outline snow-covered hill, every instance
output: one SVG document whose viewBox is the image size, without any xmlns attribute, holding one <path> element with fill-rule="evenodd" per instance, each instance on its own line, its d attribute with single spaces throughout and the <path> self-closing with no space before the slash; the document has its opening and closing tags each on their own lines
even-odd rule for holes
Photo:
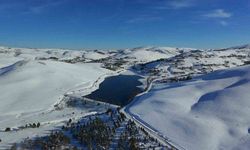
<svg viewBox="0 0 250 150">
<path fill-rule="evenodd" d="M 169 84 L 156 84 L 150 92 L 139 97 L 134 104 L 129 108 L 129 112 L 135 117 L 145 122 L 150 126 L 167 136 L 172 141 L 189 150 L 209 150 L 232 149 L 249 149 L 250 145 L 250 120 L 249 116 L 250 112 L 250 103 L 249 99 L 250 95 L 249 91 L 250 85 L 250 66 L 246 66 L 233 69 L 218 71 L 202 76 L 197 77 L 190 81 L 181 82 Z"/>
<path fill-rule="evenodd" d="M 78 63 L 72 64 L 54 60 L 40 60 L 36 57 L 56 57 L 63 56 L 64 51 L 56 50 L 51 51 L 45 50 L 26 49 L 4 48 L 0 48 L 0 119 L 0 149 L 13 142 L 17 142 L 28 137 L 33 137 L 45 133 L 49 130 L 55 128 L 60 124 L 68 120 L 70 117 L 79 118 L 87 114 L 107 110 L 101 106 L 97 108 L 96 104 L 88 105 L 84 108 L 80 109 L 76 108 L 65 108 L 62 110 L 55 111 L 54 105 L 64 100 L 64 94 L 81 90 L 81 94 L 87 94 L 97 88 L 100 81 L 102 81 L 104 76 L 115 72 L 102 68 L 101 64 L 95 63 Z M 29 124 L 38 123 L 39 121 L 41 125 L 39 129 L 19 129 Z M 67 57 L 77 57 L 82 54 L 77 51 L 70 52 Z M 6 128 L 10 128 L 12 132 L 4 132 Z"/>
<path fill-rule="evenodd" d="M 250 64 L 250 48 L 246 47 L 242 49 L 235 48 L 235 49 L 229 48 L 231 49 L 215 50 L 193 50 L 185 51 L 179 54 L 169 58 L 159 60 L 146 63 L 138 64 L 134 66 L 135 70 L 146 75 L 151 76 L 155 78 L 162 78 L 162 80 L 167 80 L 167 81 L 171 78 L 180 79 L 185 78 L 189 76 L 204 74 L 218 70 L 235 67 Z"/>
<path fill-rule="evenodd" d="M 0 54 L 2 55 L 6 55 L 15 57 L 43 59 L 64 60 L 69 60 L 79 58 L 77 59 L 81 58 L 82 62 L 87 62 L 92 60 L 96 60 L 108 58 L 108 57 L 112 59 L 123 59 L 127 61 L 142 62 L 144 63 L 164 58 L 168 58 L 176 55 L 180 53 L 180 51 L 186 50 L 190 50 L 188 49 L 183 49 L 185 48 L 179 49 L 180 48 L 162 47 L 142 47 L 129 49 L 115 50 L 76 50 L 54 49 L 45 49 L 23 48 L 18 48 L 0 47 Z"/>
<path fill-rule="evenodd" d="M 0 87 L 1 95 L 0 99 L 1 103 L 0 108 L 0 115 L 17 114 L 31 112 L 41 110 L 47 110 L 51 107 L 62 98 L 62 96 L 72 88 L 78 85 L 89 87 L 99 76 L 103 75 L 109 71 L 101 68 L 99 64 L 69 64 L 60 62 L 48 61 L 21 61 L 4 68 L 0 69 Z"/>
<path fill-rule="evenodd" d="M 244 45 L 236 46 L 228 48 L 226 49 L 250 49 L 250 44 L 246 44 Z"/>
<path fill-rule="evenodd" d="M 218 70 L 250 64 L 250 51 L 249 46 L 242 46 L 232 48 L 215 50 L 203 50 L 187 48 L 155 47 L 143 47 L 119 50 L 82 50 L 50 49 L 16 48 L 0 47 L 0 113 L 0 144 L 0 148 L 12 142 L 17 142 L 28 136 L 33 137 L 53 128 L 66 121 L 70 118 L 78 119 L 86 114 L 106 111 L 104 107 L 90 104 L 78 107 L 63 107 L 68 101 L 65 95 L 74 97 L 76 99 L 89 93 L 97 88 L 104 77 L 116 74 L 124 70 L 128 70 L 144 75 L 148 83 L 157 78 L 157 82 L 155 88 L 145 98 L 149 97 L 151 93 L 156 92 L 154 96 L 159 97 L 159 101 L 151 102 L 150 98 L 147 102 L 151 105 L 136 105 L 132 108 L 140 108 L 138 111 L 143 109 L 150 110 L 155 106 L 164 109 L 157 109 L 157 113 L 152 111 L 153 118 L 161 120 L 165 123 L 166 119 L 171 119 L 171 115 L 177 115 L 172 112 L 172 106 L 177 114 L 185 114 L 172 126 L 170 120 L 167 132 L 161 131 L 167 135 L 176 135 L 171 138 L 182 145 L 193 148 L 191 139 L 183 142 L 189 134 L 183 134 L 191 132 L 196 139 L 196 130 L 186 130 L 190 127 L 185 127 L 186 131 L 181 128 L 182 124 L 178 122 L 183 120 L 189 122 L 190 117 L 182 112 L 182 108 L 193 113 L 197 112 L 202 113 L 198 109 L 206 110 L 203 105 L 192 103 L 196 100 L 192 96 L 201 96 L 214 90 L 224 89 L 227 90 L 226 86 L 237 81 L 239 77 L 235 77 L 223 79 L 204 80 L 197 78 L 191 82 L 169 85 L 157 83 L 175 82 L 179 80 L 186 80 L 201 74 L 206 74 Z M 38 129 L 24 129 L 20 130 L 20 126 L 35 122 L 41 122 L 41 127 Z M 186 91 L 178 86 L 184 84 L 182 88 L 188 87 L 189 96 L 181 95 L 176 95 L 175 88 L 168 88 L 175 85 L 181 92 Z M 162 101 L 160 100 L 169 96 L 180 96 L 175 102 Z M 212 125 L 218 122 L 218 126 L 228 121 L 222 117 L 218 121 L 212 117 Z M 197 89 L 190 88 L 192 84 L 198 85 L 199 89 L 207 88 L 201 91 L 189 94 Z M 238 138 L 242 134 L 233 131 L 232 139 Z M 12 132 L 3 132 L 7 127 L 11 128 Z M 166 124 L 160 124 L 157 128 L 162 129 Z M 205 134 L 205 129 L 196 128 Z M 197 126 L 202 124 L 198 117 Z M 245 68 L 241 68 L 242 72 L 247 72 Z M 149 117 L 144 119 L 150 123 Z M 218 141 L 218 137 L 214 138 L 214 142 Z M 209 148 L 207 144 L 203 144 L 205 148 Z M 207 143 L 206 139 L 200 143 Z M 219 136 L 224 135 L 224 129 L 222 134 L 217 135 Z M 172 93 L 168 89 L 175 90 Z M 206 115 L 207 118 L 214 115 Z M 219 143 L 213 143 L 210 145 L 215 145 Z M 181 101 L 188 99 L 188 102 Z M 168 113 L 167 118 L 163 118 Z M 182 96 L 186 96 L 184 100 Z M 207 138 L 213 137 L 209 135 Z M 208 87 L 211 85 L 215 87 Z M 178 101 L 178 108 L 176 103 Z M 164 92 L 168 93 L 167 96 Z"/>
<path fill-rule="evenodd" d="M 177 48 L 167 47 L 137 47 L 139 48 L 128 49 L 122 50 L 118 52 L 115 56 L 115 58 L 120 59 L 121 59 L 132 62 L 144 63 L 154 61 L 156 60 L 169 58 L 181 53 L 180 52 L 181 50 Z"/>
</svg>

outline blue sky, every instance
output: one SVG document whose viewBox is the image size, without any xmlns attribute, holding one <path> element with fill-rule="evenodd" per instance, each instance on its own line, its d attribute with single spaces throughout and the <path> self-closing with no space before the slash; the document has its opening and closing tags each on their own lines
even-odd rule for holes
<svg viewBox="0 0 250 150">
<path fill-rule="evenodd" d="M 219 48 L 250 43 L 250 0 L 0 0 L 0 45 L 24 47 L 55 48 L 70 48 L 77 49 L 82 48 L 97 49 L 101 48 L 106 49 L 112 49 L 142 46 L 163 46 L 184 47 L 207 48 Z"/>
</svg>

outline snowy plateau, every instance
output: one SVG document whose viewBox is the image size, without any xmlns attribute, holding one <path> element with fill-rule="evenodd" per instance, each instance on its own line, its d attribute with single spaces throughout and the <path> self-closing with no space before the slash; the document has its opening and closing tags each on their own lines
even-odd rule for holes
<svg viewBox="0 0 250 150">
<path fill-rule="evenodd" d="M 63 137 L 67 136 L 71 140 L 64 143 L 56 143 L 60 149 L 116 149 L 120 146 L 127 146 L 121 141 L 126 141 L 135 148 L 154 149 L 220 150 L 237 149 L 247 150 L 250 146 L 250 95 L 249 91 L 250 85 L 250 45 L 244 45 L 222 49 L 208 49 L 208 50 L 188 48 L 154 47 L 140 47 L 131 49 L 113 50 L 77 50 L 21 48 L 0 47 L 0 149 L 20 148 L 27 149 L 32 148 L 24 142 L 28 139 L 30 144 L 35 139 L 48 136 L 53 137 L 58 136 Z M 143 93 L 138 93 L 129 104 L 121 108 L 118 106 L 97 101 L 84 99 L 83 97 L 98 89 L 100 84 L 104 81 L 106 77 L 115 76 L 120 74 L 141 75 L 144 89 Z M 87 128 L 92 129 L 95 125 L 102 126 L 106 131 L 113 130 L 107 136 L 109 140 L 88 144 L 77 132 L 87 134 Z M 61 128 L 65 131 L 62 136 L 58 133 Z M 39 141 L 46 146 L 50 144 Z M 109 117 L 110 110 L 114 110 Z M 50 138 L 41 138 L 46 141 Z M 51 135 L 54 130 L 58 132 Z M 85 134 L 84 138 L 90 138 Z M 93 139 L 97 141 L 102 138 Z"/>
</svg>

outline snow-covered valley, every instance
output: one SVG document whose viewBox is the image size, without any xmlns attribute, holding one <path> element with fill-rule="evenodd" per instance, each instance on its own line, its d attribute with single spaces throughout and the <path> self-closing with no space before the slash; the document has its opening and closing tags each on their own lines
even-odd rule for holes
<svg viewBox="0 0 250 150">
<path fill-rule="evenodd" d="M 126 73 L 139 75 L 144 78 L 143 82 L 146 91 L 134 99 L 133 103 L 127 106 L 125 113 L 131 119 L 136 119 L 146 128 L 155 130 L 177 148 L 192 149 L 247 149 L 250 143 L 249 139 L 250 121 L 248 116 L 250 105 L 248 101 L 250 95 L 248 94 L 250 70 L 249 66 L 239 67 L 250 63 L 250 49 L 247 45 L 225 49 L 213 50 L 203 50 L 187 48 L 152 47 L 141 47 L 132 49 L 116 50 L 80 50 L 13 48 L 0 47 L 0 131 L 0 149 L 4 149 L 27 138 L 32 138 L 49 134 L 51 130 L 58 129 L 70 119 L 76 122 L 91 114 L 100 114 L 115 106 L 93 101 L 84 101 L 82 97 L 98 89 L 99 85 L 106 77 Z M 166 149 L 175 147 L 167 147 L 158 136 L 150 135 L 157 140 L 146 140 L 146 145 L 142 146 L 142 140 L 137 144 L 144 148 L 149 148 L 150 142 L 156 149 L 162 146 Z M 117 130 L 123 126 L 129 126 L 128 131 L 132 125 L 126 120 L 115 122 L 120 125 L 113 129 Z M 137 128 L 140 137 L 148 138 L 148 133 L 143 129 Z M 33 128 L 32 123 L 39 124 L 39 128 Z M 119 133 L 127 140 L 131 138 Z M 123 114 L 114 113 L 116 117 Z M 11 130 L 6 132 L 7 127 Z"/>
</svg>

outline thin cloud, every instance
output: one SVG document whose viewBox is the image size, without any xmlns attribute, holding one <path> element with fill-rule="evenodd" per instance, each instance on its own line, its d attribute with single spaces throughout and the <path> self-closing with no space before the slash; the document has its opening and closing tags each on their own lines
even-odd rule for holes
<svg viewBox="0 0 250 150">
<path fill-rule="evenodd" d="M 228 26 L 228 22 L 223 20 L 218 22 L 220 23 L 219 24 L 223 26 Z"/>
<path fill-rule="evenodd" d="M 155 1 L 151 0 L 135 0 L 135 2 L 140 4 L 147 5 L 154 9 L 162 10 L 167 9 L 179 9 L 188 8 L 194 6 L 195 6 L 195 4 L 197 0 L 153 0 Z"/>
<path fill-rule="evenodd" d="M 10 15 L 11 14 L 38 14 L 43 12 L 47 10 L 48 9 L 58 6 L 70 0 L 47 0 L 41 1 L 39 4 L 39 1 L 35 1 L 38 3 L 31 3 L 33 2 L 28 0 L 24 0 L 22 1 L 16 1 L 8 2 L 1 4 L 0 8 L 0 12 L 2 13 L 6 13 Z"/>
<path fill-rule="evenodd" d="M 57 7 L 63 4 L 64 4 L 70 0 L 52 0 L 50 1 L 45 1 L 39 5 L 37 5 L 29 7 L 27 13 L 39 14 L 44 12 L 45 11 L 49 10 L 49 9 Z"/>
<path fill-rule="evenodd" d="M 189 8 L 195 6 L 195 0 L 172 0 L 168 1 L 161 1 L 160 4 L 159 2 L 157 6 L 154 6 L 154 8 L 159 9 L 180 9 Z"/>
<path fill-rule="evenodd" d="M 173 0 L 169 2 L 168 5 L 173 8 L 176 9 L 186 8 L 194 6 L 194 1 L 192 0 Z"/>
<path fill-rule="evenodd" d="M 162 17 L 158 16 L 152 16 L 146 15 L 142 15 L 128 20 L 127 19 L 126 23 L 131 23 L 131 24 L 135 23 L 139 23 L 152 22 L 159 21 L 163 19 Z"/>
<path fill-rule="evenodd" d="M 204 17 L 208 19 L 212 19 L 215 22 L 222 26 L 227 26 L 229 25 L 228 20 L 229 19 L 232 17 L 232 13 L 228 12 L 227 12 L 223 9 L 216 9 L 214 10 L 213 10 L 207 13 L 202 15 L 202 17 Z"/>
<path fill-rule="evenodd" d="M 41 13 L 45 10 L 50 8 L 58 6 L 65 3 L 66 1 L 67 3 L 67 0 L 63 0 L 59 1 L 60 0 L 55 0 L 53 1 L 48 1 L 40 5 L 34 6 L 29 8 L 29 12 L 28 12 L 37 14 Z"/>
<path fill-rule="evenodd" d="M 211 18 L 228 18 L 232 17 L 232 13 L 226 12 L 225 10 L 221 9 L 218 9 L 214 10 L 208 13 L 203 15 L 204 17 Z"/>
</svg>

